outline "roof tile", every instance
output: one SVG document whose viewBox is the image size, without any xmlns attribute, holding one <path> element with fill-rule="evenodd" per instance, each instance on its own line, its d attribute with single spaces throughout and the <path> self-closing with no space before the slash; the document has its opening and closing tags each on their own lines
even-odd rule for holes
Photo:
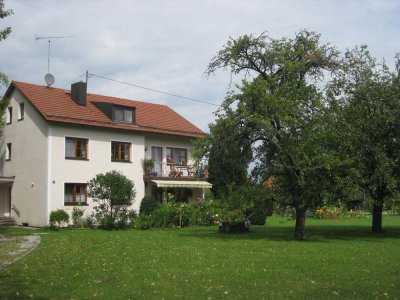
<svg viewBox="0 0 400 300">
<path fill-rule="evenodd" d="M 205 135 L 201 130 L 183 117 L 167 106 L 106 96 L 87 93 L 87 106 L 81 106 L 71 99 L 69 91 L 57 88 L 53 88 L 15 81 L 12 82 L 6 94 L 10 93 L 12 88 L 17 88 L 32 104 L 47 121 L 80 124 L 94 126 L 116 128 L 137 131 L 150 132 L 185 136 L 192 137 L 199 137 Z M 118 105 L 134 107 L 136 112 L 136 124 L 128 124 L 112 122 L 103 112 L 93 104 L 97 102 L 104 102 Z"/>
</svg>

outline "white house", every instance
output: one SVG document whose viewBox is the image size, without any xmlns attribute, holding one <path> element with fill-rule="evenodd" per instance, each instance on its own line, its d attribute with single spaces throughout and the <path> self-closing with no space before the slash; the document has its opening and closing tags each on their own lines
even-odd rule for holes
<svg viewBox="0 0 400 300">
<path fill-rule="evenodd" d="M 10 100 L 6 115 L 6 124 L 2 131 L 0 147 L 0 217 L 13 217 L 18 224 L 26 224 L 30 226 L 40 226 L 47 225 L 50 212 L 57 209 L 63 209 L 71 213 L 73 206 L 80 205 L 86 206 L 86 213 L 90 214 L 94 203 L 86 195 L 86 183 L 97 174 L 117 169 L 134 182 L 137 195 L 132 208 L 138 211 L 142 197 L 153 194 L 159 198 L 163 191 L 170 189 L 191 199 L 200 199 L 211 186 L 193 166 L 193 160 L 191 156 L 191 140 L 205 135 L 202 131 L 167 106 L 98 95 L 88 94 L 86 83 L 80 82 L 73 84 L 70 91 L 61 89 L 13 81 L 4 96 Z M 151 158 L 155 163 L 153 167 L 143 167 L 143 161 Z"/>
</svg>

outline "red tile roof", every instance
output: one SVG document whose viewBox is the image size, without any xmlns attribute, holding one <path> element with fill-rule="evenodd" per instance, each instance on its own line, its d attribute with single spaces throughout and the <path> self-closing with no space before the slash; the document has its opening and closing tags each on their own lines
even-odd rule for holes
<svg viewBox="0 0 400 300">
<path fill-rule="evenodd" d="M 5 95 L 9 95 L 14 88 L 19 90 L 47 121 L 78 124 L 93 126 L 132 130 L 132 131 L 149 132 L 192 137 L 199 137 L 205 135 L 202 131 L 190 122 L 170 108 L 168 106 L 106 96 L 87 93 L 87 106 L 79 106 L 71 97 L 69 91 L 57 88 L 49 88 L 42 86 L 15 81 L 12 82 Z M 115 123 L 98 108 L 93 103 L 102 102 L 125 106 L 134 107 L 136 112 L 135 120 L 137 124 Z"/>
</svg>

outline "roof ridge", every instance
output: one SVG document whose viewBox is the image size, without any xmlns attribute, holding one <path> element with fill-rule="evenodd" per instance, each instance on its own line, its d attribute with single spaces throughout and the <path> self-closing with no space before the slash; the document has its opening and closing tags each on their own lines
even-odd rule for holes
<svg viewBox="0 0 400 300">
<path fill-rule="evenodd" d="M 171 109 L 168 105 L 144 101 L 142 100 L 135 100 L 127 98 L 123 98 L 114 96 L 102 95 L 104 94 L 87 93 L 88 96 L 94 96 L 107 97 L 120 100 L 136 102 L 152 105 L 161 106 L 167 107 Z M 17 83 L 35 86 L 40 87 L 47 87 L 44 85 L 34 84 L 20 81 L 14 80 L 12 80 L 12 82 Z M 52 87 L 49 89 L 64 91 L 70 91 L 70 89 L 68 89 L 57 87 Z"/>
</svg>

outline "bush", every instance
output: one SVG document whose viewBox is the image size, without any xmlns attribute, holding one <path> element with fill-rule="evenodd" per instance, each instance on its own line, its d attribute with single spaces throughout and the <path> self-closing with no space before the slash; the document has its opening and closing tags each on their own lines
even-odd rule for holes
<svg viewBox="0 0 400 300">
<path fill-rule="evenodd" d="M 134 189 L 134 183 L 121 173 L 114 170 L 103 174 L 98 174 L 88 182 L 89 191 L 88 194 L 98 205 L 94 207 L 95 212 L 94 215 L 98 224 L 102 228 L 109 229 L 118 228 L 126 226 L 128 218 L 127 209 L 131 205 L 136 193 Z"/>
<path fill-rule="evenodd" d="M 151 196 L 145 196 L 142 200 L 140 206 L 139 214 L 142 215 L 151 215 L 160 205 L 160 204 L 155 197 Z"/>
<path fill-rule="evenodd" d="M 168 202 L 167 204 L 169 212 L 169 221 L 170 225 L 175 226 L 183 227 L 189 225 L 189 219 L 190 217 L 188 211 L 188 203 L 176 202 L 172 200 L 172 201 Z"/>
<path fill-rule="evenodd" d="M 197 225 L 208 226 L 214 224 L 219 220 L 215 220 L 219 215 L 220 210 L 215 206 L 213 201 L 204 201 L 197 203 L 189 203 L 187 209 L 189 217 L 189 225 Z"/>
<path fill-rule="evenodd" d="M 49 220 L 51 229 L 52 228 L 61 227 L 68 224 L 69 220 L 69 216 L 67 212 L 65 210 L 59 209 L 58 210 L 52 211 L 51 211 Z"/>
<path fill-rule="evenodd" d="M 234 186 L 230 188 L 229 195 L 225 200 L 229 210 L 238 210 L 242 211 L 245 216 L 250 220 L 252 224 L 259 225 L 265 225 L 266 217 L 272 215 L 272 199 L 269 193 L 269 190 L 262 186 L 249 183 L 245 185 L 241 186 Z"/>
<path fill-rule="evenodd" d="M 162 227 L 164 228 L 169 227 L 173 225 L 173 223 L 170 218 L 170 211 L 168 205 L 160 205 L 154 212 L 152 216 L 152 224 L 156 227 Z"/>
<path fill-rule="evenodd" d="M 85 209 L 78 207 L 74 207 L 72 213 L 72 220 L 74 227 L 82 227 L 83 225 L 83 217 L 85 210 Z"/>
<path fill-rule="evenodd" d="M 325 207 L 317 208 L 315 212 L 315 216 L 320 219 L 336 219 L 342 215 L 342 209 L 338 207 L 330 206 L 323 206 Z"/>
<path fill-rule="evenodd" d="M 151 216 L 143 215 L 142 215 L 135 219 L 134 218 L 133 227 L 135 229 L 142 230 L 146 230 L 151 228 L 152 226 L 152 220 Z"/>
<path fill-rule="evenodd" d="M 239 209 L 228 209 L 221 212 L 220 221 L 221 222 L 237 223 L 241 223 L 245 221 L 247 219 L 244 213 Z"/>
<path fill-rule="evenodd" d="M 82 223 L 83 227 L 88 228 L 94 228 L 95 226 L 95 221 L 93 217 L 92 216 L 88 216 L 85 218 L 83 218 Z"/>
</svg>

